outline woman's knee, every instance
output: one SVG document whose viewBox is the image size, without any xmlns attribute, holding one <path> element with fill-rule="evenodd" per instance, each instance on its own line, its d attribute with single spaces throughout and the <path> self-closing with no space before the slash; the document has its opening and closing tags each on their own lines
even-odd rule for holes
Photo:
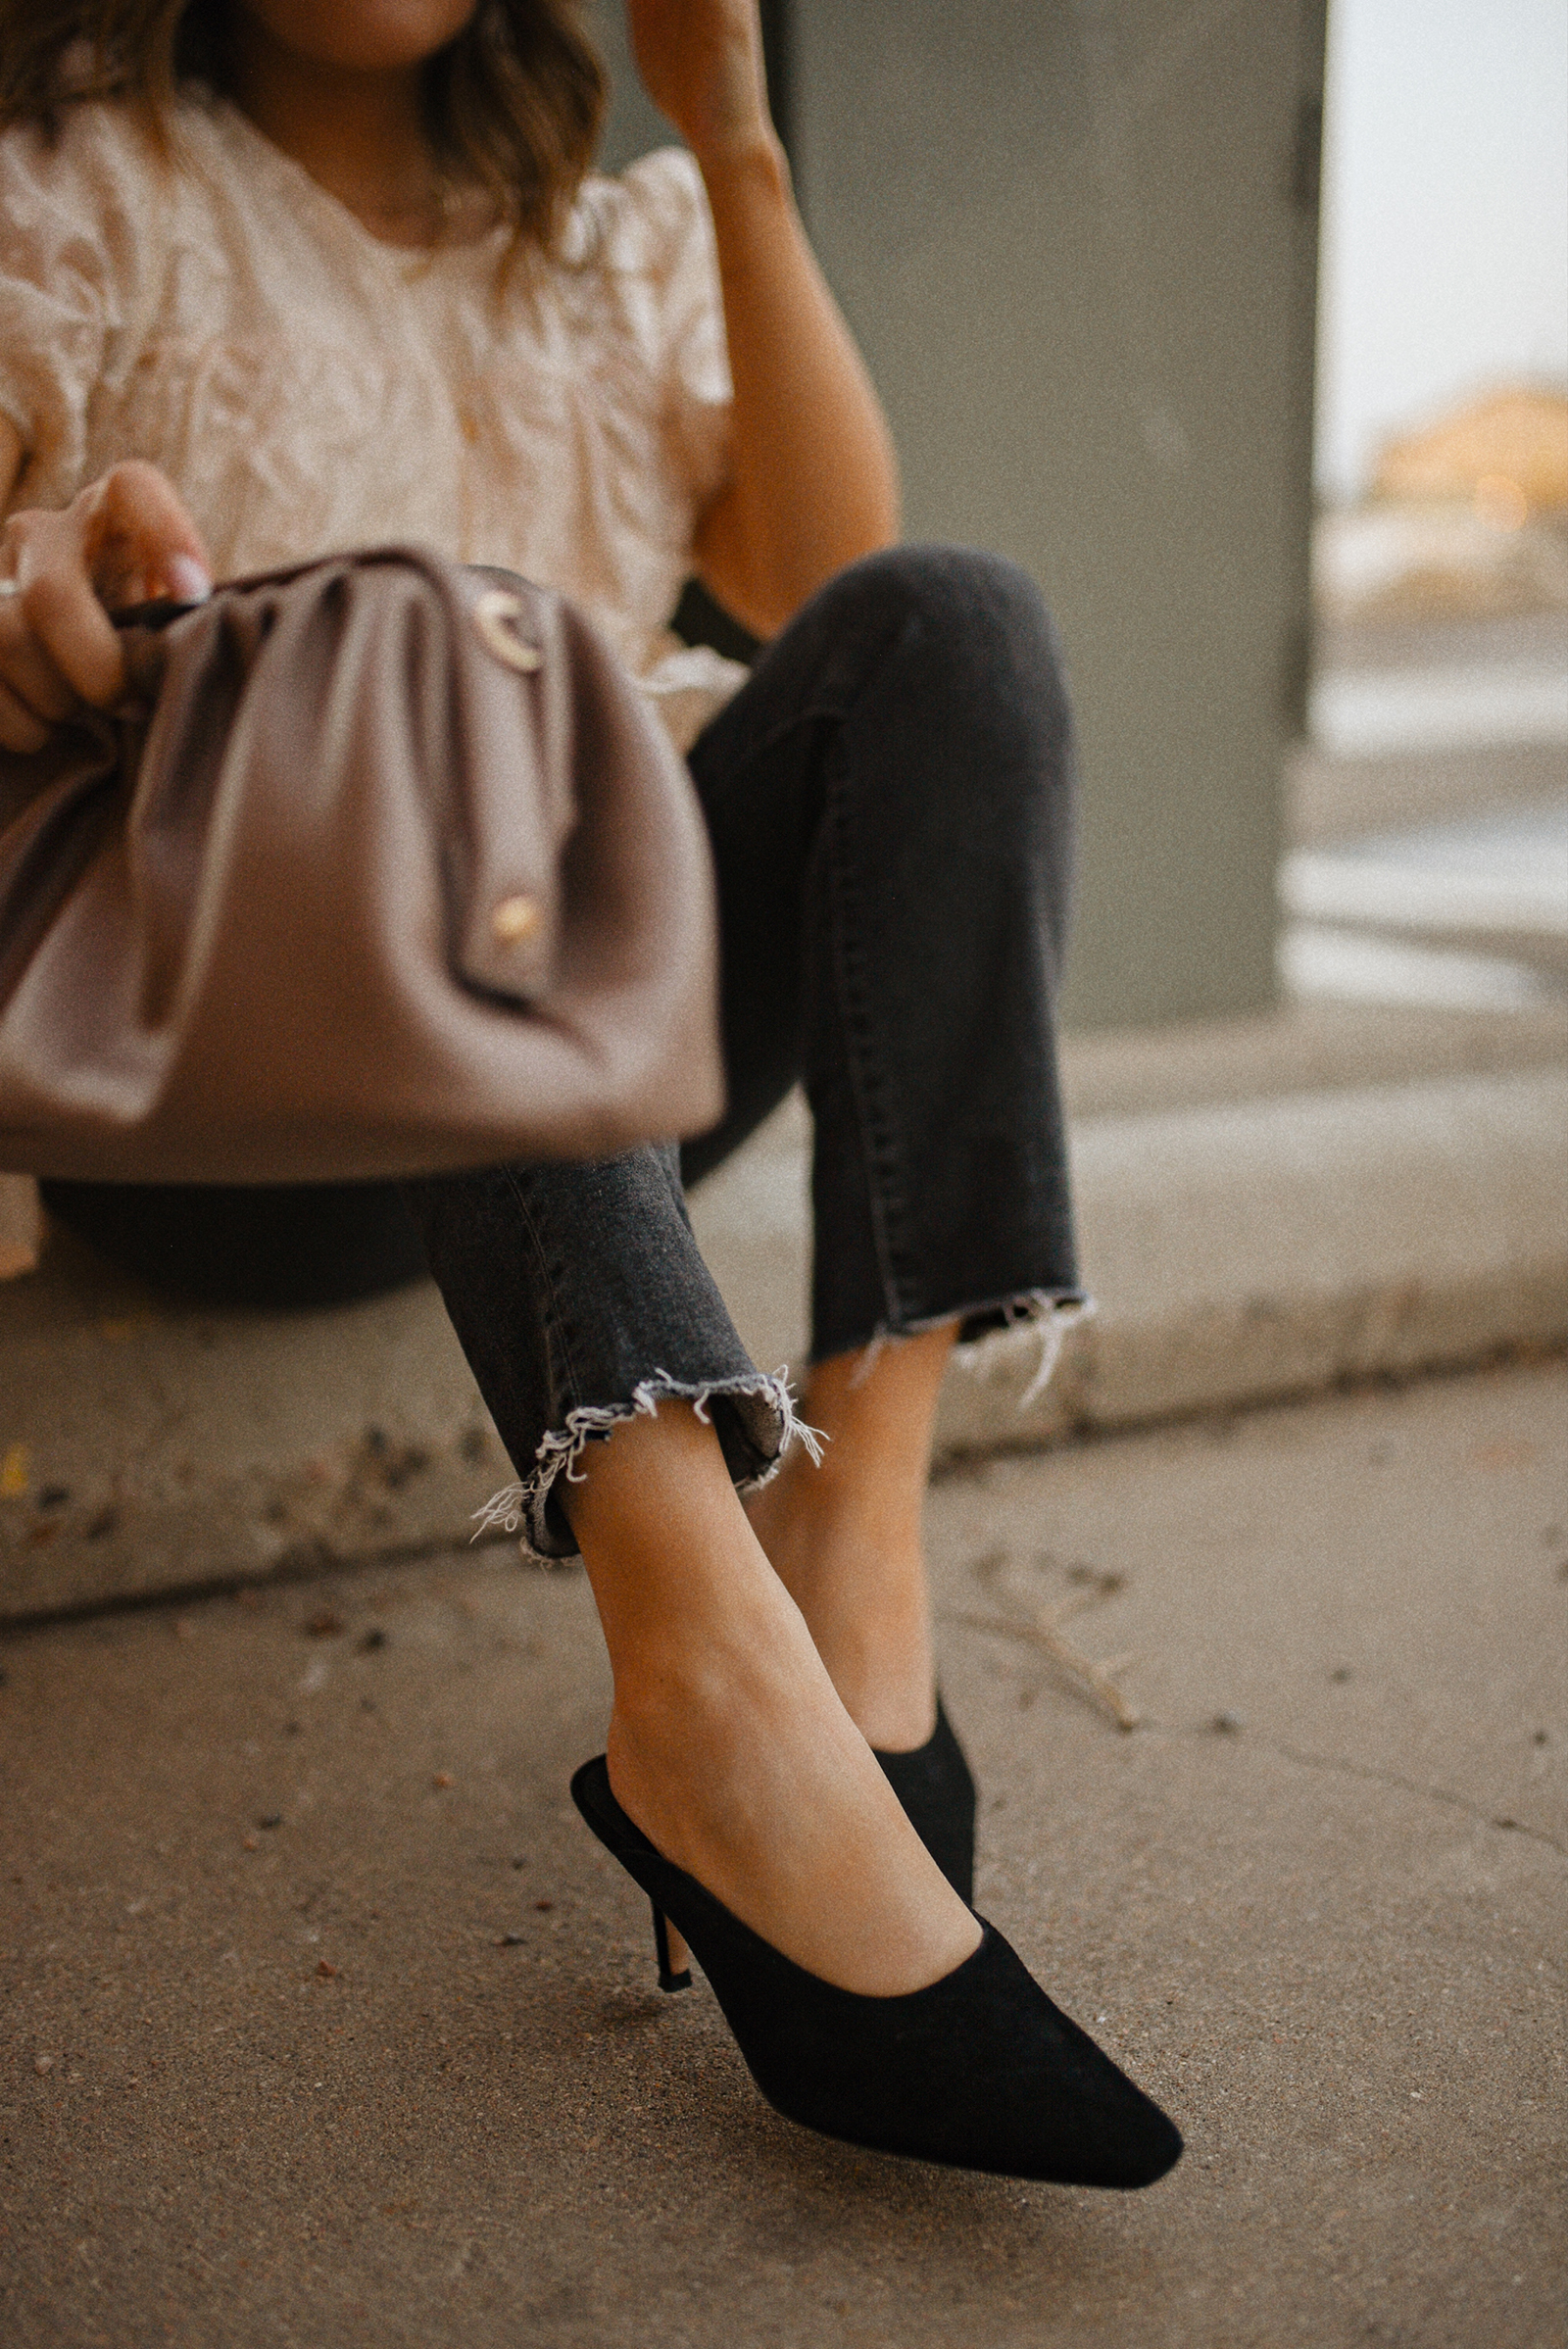
<svg viewBox="0 0 1568 2349">
<path fill-rule="evenodd" d="M 881 550 L 847 567 L 822 593 L 845 601 L 861 624 L 881 618 L 890 636 L 915 639 L 926 674 L 945 671 L 967 689 L 1021 698 L 1053 729 L 1065 722 L 1066 701 L 1060 641 L 1037 583 L 1017 563 L 989 552 L 946 545 L 917 543 Z"/>
</svg>

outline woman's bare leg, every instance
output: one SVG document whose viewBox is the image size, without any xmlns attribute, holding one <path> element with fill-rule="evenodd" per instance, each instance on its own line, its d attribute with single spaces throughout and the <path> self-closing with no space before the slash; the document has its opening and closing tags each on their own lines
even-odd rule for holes
<svg viewBox="0 0 1568 2349">
<path fill-rule="evenodd" d="M 924 1743 L 934 1728 L 934 1674 L 922 1523 L 937 1399 L 957 1324 L 888 1343 L 871 1356 L 852 1352 L 832 1357 L 809 1372 L 801 1408 L 807 1421 L 829 1438 L 818 1468 L 797 1447 L 747 1509 L 766 1555 L 798 1605 L 840 1697 L 869 1744 L 892 1752 Z"/>
<path fill-rule="evenodd" d="M 735 1494 L 714 1431 L 684 1404 L 662 1402 L 656 1418 L 634 1418 L 587 1448 L 567 1502 L 606 1635 L 615 1688 L 607 1757 L 616 1798 L 665 1857 L 684 1869 L 770 1943 L 808 1971 L 855 1992 L 892 1996 L 948 1975 L 979 1942 L 976 1923 L 928 1856 L 837 1694 L 799 1611 L 763 1554 Z"/>
</svg>

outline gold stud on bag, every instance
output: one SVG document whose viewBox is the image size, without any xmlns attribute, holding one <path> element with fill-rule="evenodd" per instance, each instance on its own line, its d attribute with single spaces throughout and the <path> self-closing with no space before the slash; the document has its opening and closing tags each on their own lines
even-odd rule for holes
<svg viewBox="0 0 1568 2349">
<path fill-rule="evenodd" d="M 32 757 L 0 752 L 0 1168 L 84 1180 L 258 1182 L 390 1176 L 528 1157 L 592 1157 L 710 1125 L 721 1109 L 713 916 L 706 834 L 689 777 L 634 683 L 580 612 L 525 581 L 394 546 L 227 584 L 200 608 L 121 617 L 135 715 L 80 717 Z"/>
<path fill-rule="evenodd" d="M 519 895 L 506 898 L 494 908 L 491 918 L 492 929 L 497 939 L 504 945 L 512 947 L 519 946 L 537 933 L 542 922 L 542 911 L 536 901 L 528 897 Z"/>
</svg>

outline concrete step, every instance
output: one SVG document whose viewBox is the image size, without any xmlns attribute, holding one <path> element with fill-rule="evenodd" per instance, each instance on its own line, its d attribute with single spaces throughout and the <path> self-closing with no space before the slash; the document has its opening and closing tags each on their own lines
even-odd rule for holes
<svg viewBox="0 0 1568 2349">
<path fill-rule="evenodd" d="M 1083 1259 L 1100 1314 L 1071 1335 L 1054 1380 L 1030 1403 L 1040 1340 L 1023 1331 L 992 1340 L 956 1367 L 943 1399 L 939 1443 L 944 1456 L 1027 1447 L 1066 1437 L 1325 1389 L 1349 1378 L 1461 1364 L 1508 1347 L 1557 1347 L 1568 1338 L 1568 1237 L 1561 1205 L 1568 1101 L 1560 1022 L 1297 1014 L 1073 1046 L 1066 1056 Z M 148 1594 L 408 1555 L 463 1539 L 472 1511 L 512 1473 L 431 1288 L 317 1314 L 214 1313 L 154 1298 L 55 1235 L 35 1271 L 0 1286 L 0 1617 L 24 1618 Z M 806 1115 L 793 1101 L 692 1202 L 698 1235 L 755 1356 L 767 1366 L 804 1357 Z"/>
<path fill-rule="evenodd" d="M 1281 902 L 1288 913 L 1309 922 L 1368 930 L 1487 954 L 1538 968 L 1561 982 L 1568 978 L 1568 794 L 1528 808 L 1377 835 L 1330 847 L 1295 851 L 1284 859 L 1280 879 Z"/>
</svg>

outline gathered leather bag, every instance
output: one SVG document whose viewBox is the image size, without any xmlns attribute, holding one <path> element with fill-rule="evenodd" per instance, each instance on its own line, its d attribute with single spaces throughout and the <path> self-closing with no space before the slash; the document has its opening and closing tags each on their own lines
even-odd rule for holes
<svg viewBox="0 0 1568 2349">
<path fill-rule="evenodd" d="M 563 599 L 515 577 L 391 546 L 237 581 L 195 608 L 146 608 L 122 619 L 131 695 L 122 714 L 74 719 L 33 757 L 0 752 L 0 1168 L 66 1179 L 239 1183 L 390 1177 L 526 1158 L 591 1157 L 710 1126 L 722 1108 L 711 886 L 706 832 L 688 774 L 634 683 L 587 621 Z"/>
</svg>

